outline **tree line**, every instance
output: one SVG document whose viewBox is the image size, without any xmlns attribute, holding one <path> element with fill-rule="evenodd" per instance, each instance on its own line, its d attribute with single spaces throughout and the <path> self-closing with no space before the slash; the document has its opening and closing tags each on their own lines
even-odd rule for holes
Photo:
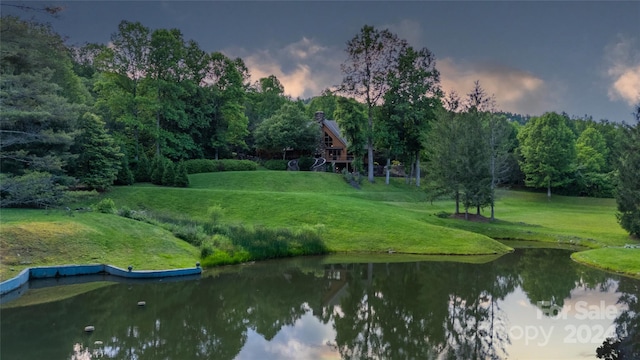
<svg viewBox="0 0 640 360">
<path fill-rule="evenodd" d="M 121 21 L 108 43 L 70 47 L 47 25 L 4 15 L 2 22 L 0 145 L 2 184 L 0 191 L 2 206 L 51 206 L 58 203 L 68 188 L 106 190 L 112 185 L 146 181 L 173 186 L 189 185 L 182 162 L 190 159 L 251 158 L 256 159 L 287 158 L 287 149 L 295 149 L 298 154 L 314 155 L 321 134 L 313 119 L 316 110 L 337 121 L 354 157 L 354 170 L 366 172 L 369 181 L 374 181 L 374 167 L 385 163 L 387 183 L 392 162 L 404 164 L 407 179 L 436 195 L 456 198 L 456 212 L 492 207 L 495 202 L 495 190 L 500 184 L 523 185 L 571 195 L 592 196 L 613 196 L 617 185 L 636 190 L 617 170 L 627 165 L 626 174 L 639 174 L 635 161 L 629 154 L 637 127 L 552 113 L 532 117 L 502 112 L 477 81 L 465 96 L 442 92 L 434 55 L 427 48 L 417 49 L 391 32 L 365 25 L 346 45 L 347 59 L 342 65 L 343 82 L 311 99 L 293 99 L 285 95 L 284 87 L 274 75 L 250 82 L 250 73 L 242 59 L 202 50 L 195 41 L 185 39 L 179 29 L 150 29 L 137 22 Z"/>
</svg>

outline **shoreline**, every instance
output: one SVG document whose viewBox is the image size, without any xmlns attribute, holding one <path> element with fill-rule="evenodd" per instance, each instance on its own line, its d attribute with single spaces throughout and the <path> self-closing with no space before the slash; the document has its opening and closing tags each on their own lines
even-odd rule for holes
<svg viewBox="0 0 640 360">
<path fill-rule="evenodd" d="M 158 279 L 172 277 L 178 277 L 199 275 L 203 272 L 198 262 L 195 268 L 188 268 L 157 270 L 144 270 L 134 271 L 132 267 L 125 269 L 110 265 L 104 264 L 74 265 L 46 266 L 28 268 L 24 269 L 16 276 L 0 283 L 0 297 L 1 299 L 28 284 L 30 280 L 60 278 L 91 275 L 106 275 L 129 279 Z"/>
</svg>

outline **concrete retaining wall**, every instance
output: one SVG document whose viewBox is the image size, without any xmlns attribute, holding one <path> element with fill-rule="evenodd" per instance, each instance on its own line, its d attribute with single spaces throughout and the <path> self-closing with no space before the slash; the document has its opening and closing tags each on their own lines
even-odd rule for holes
<svg viewBox="0 0 640 360">
<path fill-rule="evenodd" d="M 87 275 L 105 274 L 133 279 L 146 279 L 185 276 L 201 274 L 202 270 L 198 264 L 193 268 L 189 268 L 162 270 L 150 270 L 136 271 L 123 269 L 110 265 L 98 264 L 92 265 L 68 265 L 28 268 L 21 271 L 19 275 L 13 278 L 0 283 L 0 296 L 7 294 L 19 288 L 25 284 L 31 279 L 55 278 L 60 277 Z"/>
</svg>

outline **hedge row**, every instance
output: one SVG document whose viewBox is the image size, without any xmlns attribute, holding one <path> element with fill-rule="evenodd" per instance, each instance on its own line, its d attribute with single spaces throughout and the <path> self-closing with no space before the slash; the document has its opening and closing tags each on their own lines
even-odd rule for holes
<svg viewBox="0 0 640 360">
<path fill-rule="evenodd" d="M 249 160 L 237 160 L 227 159 L 219 160 L 199 159 L 185 160 L 184 165 L 186 168 L 188 174 L 229 171 L 252 171 L 257 170 L 257 163 Z"/>
<path fill-rule="evenodd" d="M 271 159 L 264 162 L 263 166 L 267 169 L 270 170 L 283 170 L 281 171 L 287 170 L 287 168 L 288 160 L 275 159 Z"/>
</svg>

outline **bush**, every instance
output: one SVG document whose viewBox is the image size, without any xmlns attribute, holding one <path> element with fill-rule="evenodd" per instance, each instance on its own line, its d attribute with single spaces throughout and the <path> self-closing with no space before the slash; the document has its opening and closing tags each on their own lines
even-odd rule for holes
<svg viewBox="0 0 640 360">
<path fill-rule="evenodd" d="M 150 179 L 152 183 L 158 185 L 162 185 L 162 180 L 164 172 L 165 159 L 161 157 L 156 156 L 153 160 L 152 162 L 151 169 L 151 177 Z"/>
<path fill-rule="evenodd" d="M 122 206 L 118 211 L 118 215 L 124 217 L 128 218 L 132 218 L 133 214 L 132 210 L 126 206 Z"/>
<path fill-rule="evenodd" d="M 200 246 L 203 242 L 206 237 L 206 235 L 197 225 L 193 224 L 187 225 L 172 225 L 172 232 L 174 236 L 187 242 L 195 246 Z"/>
<path fill-rule="evenodd" d="M 189 180 L 184 162 L 180 162 L 177 166 L 174 185 L 177 187 L 188 187 L 189 185 Z"/>
<path fill-rule="evenodd" d="M 287 168 L 288 160 L 274 159 L 270 160 L 268 160 L 264 162 L 264 167 L 270 170 L 278 170 L 283 171 L 287 170 Z"/>
<path fill-rule="evenodd" d="M 301 157 L 298 161 L 299 167 L 301 171 L 310 171 L 315 162 L 315 159 L 308 157 Z"/>
<path fill-rule="evenodd" d="M 162 185 L 167 186 L 174 186 L 175 184 L 176 175 L 175 166 L 171 161 L 167 160 L 165 162 L 163 174 L 162 179 Z"/>
<path fill-rule="evenodd" d="M 135 181 L 133 172 L 131 171 L 129 162 L 127 156 L 123 156 L 121 159 L 121 166 L 117 174 L 114 184 L 119 185 L 132 185 Z"/>
<path fill-rule="evenodd" d="M 148 158 L 143 151 L 139 157 L 139 158 L 135 167 L 135 182 L 151 182 L 151 164 Z"/>
<path fill-rule="evenodd" d="M 344 180 L 355 188 L 360 189 L 360 185 L 361 185 L 364 178 L 360 173 L 356 172 L 348 172 L 346 168 L 342 170 L 342 173 Z"/>
<path fill-rule="evenodd" d="M 228 159 L 220 160 L 198 159 L 192 159 L 184 162 L 187 174 L 229 171 L 253 171 L 257 169 L 257 165 L 255 162 L 248 160 L 238 160 Z"/>
<path fill-rule="evenodd" d="M 219 250 L 213 250 L 213 253 L 202 260 L 202 267 L 208 267 L 224 265 L 232 265 L 241 263 L 249 261 L 252 259 L 249 253 L 243 250 L 228 253 L 230 252 Z"/>
<path fill-rule="evenodd" d="M 94 206 L 94 210 L 99 212 L 102 213 L 111 214 L 115 214 L 116 212 L 116 208 L 115 204 L 113 200 L 109 198 L 105 198 L 100 201 Z"/>
</svg>

